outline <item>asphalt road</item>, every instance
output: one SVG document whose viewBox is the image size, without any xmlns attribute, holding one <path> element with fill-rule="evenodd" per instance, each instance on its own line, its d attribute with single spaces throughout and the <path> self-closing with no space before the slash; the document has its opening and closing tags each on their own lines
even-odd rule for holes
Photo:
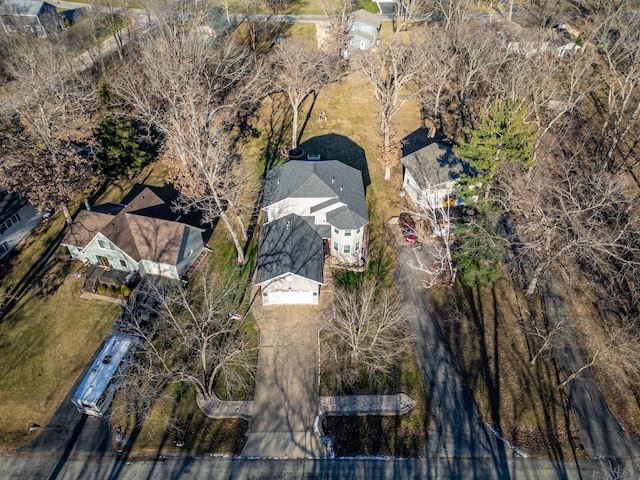
<svg viewBox="0 0 640 480">
<path fill-rule="evenodd" d="M 578 378 L 567 384 L 570 404 L 574 412 L 579 429 L 579 438 L 587 454 L 593 458 L 640 458 L 640 447 L 623 428 L 610 410 L 596 382 L 591 369 L 585 369 Z M 585 359 L 574 333 L 568 329 L 563 331 L 559 346 L 554 350 L 554 357 L 561 373 L 561 378 L 566 378 L 585 364 Z M 553 328 L 561 320 L 569 318 L 564 298 L 556 286 L 546 284 L 540 287 L 540 293 L 544 306 L 549 328 Z"/>
<path fill-rule="evenodd" d="M 437 322 L 431 313 L 422 284 L 423 273 L 410 267 L 410 263 L 415 260 L 414 247 L 406 245 L 397 248 L 399 266 L 393 276 L 403 300 L 413 306 L 414 314 L 407 319 L 415 335 L 414 350 L 420 367 L 423 373 L 426 387 L 430 397 L 430 407 L 431 425 L 428 432 L 426 448 L 426 455 L 430 457 L 463 458 L 484 458 L 491 462 L 496 472 L 507 475 L 507 462 L 513 455 L 513 451 L 496 438 L 483 422 L 477 407 L 463 379 L 456 361 L 443 337 Z M 452 478 L 463 474 L 457 461 L 450 461 L 447 472 Z M 483 478 L 483 472 L 478 472 L 477 478 Z"/>
<path fill-rule="evenodd" d="M 7 480 L 19 480 L 41 478 L 52 480 L 81 479 L 104 480 L 127 479 L 137 480 L 144 479 L 163 480 L 190 479 L 277 480 L 346 479 L 354 480 L 403 479 L 516 479 L 521 480 L 582 479 L 593 478 L 599 465 L 589 461 L 564 465 L 549 460 L 527 459 L 509 459 L 505 464 L 505 469 L 497 473 L 493 460 L 488 458 L 457 459 L 457 474 L 451 474 L 450 459 L 330 459 L 312 460 L 244 459 L 183 457 L 154 459 L 144 461 L 126 462 L 103 457 L 68 458 L 53 476 L 41 465 L 48 463 L 45 457 L 24 458 L 16 455 L 0 455 L 0 475 Z"/>
</svg>

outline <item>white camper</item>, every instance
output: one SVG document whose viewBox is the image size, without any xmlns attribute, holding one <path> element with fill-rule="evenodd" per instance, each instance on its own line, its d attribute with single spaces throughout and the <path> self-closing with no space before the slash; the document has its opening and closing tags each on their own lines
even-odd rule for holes
<svg viewBox="0 0 640 480">
<path fill-rule="evenodd" d="M 123 375 L 129 367 L 129 361 L 135 352 L 138 341 L 137 337 L 121 334 L 114 334 L 109 336 L 71 400 L 81 413 L 99 417 L 103 415 L 111 404 Z"/>
</svg>

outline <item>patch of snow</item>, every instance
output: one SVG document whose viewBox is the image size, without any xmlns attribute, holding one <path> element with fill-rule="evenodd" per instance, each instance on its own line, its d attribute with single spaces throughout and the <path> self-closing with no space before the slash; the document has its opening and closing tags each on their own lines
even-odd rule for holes
<svg viewBox="0 0 640 480">
<path fill-rule="evenodd" d="M 515 445 L 512 444 L 503 437 L 498 431 L 493 428 L 489 424 L 485 424 L 497 438 L 502 441 L 505 445 L 513 450 L 519 456 L 523 458 L 530 458 L 531 455 L 521 450 Z"/>
</svg>

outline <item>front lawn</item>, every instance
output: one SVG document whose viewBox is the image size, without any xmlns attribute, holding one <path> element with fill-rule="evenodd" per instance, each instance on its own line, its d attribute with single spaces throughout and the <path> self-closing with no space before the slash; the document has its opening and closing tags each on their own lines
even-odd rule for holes
<svg viewBox="0 0 640 480">
<path fill-rule="evenodd" d="M 544 326 L 542 307 L 537 297 L 526 298 L 522 289 L 504 270 L 503 275 L 494 285 L 483 288 L 464 287 L 457 282 L 452 288 L 440 287 L 428 290 L 429 300 L 444 336 L 450 346 L 485 421 L 502 434 L 509 442 L 530 454 L 560 458 L 569 458 L 577 453 L 577 428 L 564 391 L 559 389 L 555 369 L 549 356 L 542 355 L 531 365 L 538 339 L 532 338 L 533 322 Z"/>
<path fill-rule="evenodd" d="M 49 261 L 44 264 L 35 275 L 28 277 L 28 284 L 15 305 L 4 316 L 0 325 L 0 390 L 2 397 L 0 404 L 0 448 L 15 448 L 29 441 L 35 434 L 27 431 L 31 424 L 46 425 L 67 394 L 89 360 L 101 343 L 118 315 L 119 310 L 117 306 L 100 302 L 82 302 L 72 298 L 72 285 L 76 281 L 71 275 L 71 265 L 65 262 L 65 254 L 58 250 Z M 14 277 L 13 273 L 5 278 L 3 283 Z M 45 232 L 42 238 L 47 238 L 52 232 Z M 29 258 L 31 252 L 27 250 L 24 257 Z"/>
</svg>

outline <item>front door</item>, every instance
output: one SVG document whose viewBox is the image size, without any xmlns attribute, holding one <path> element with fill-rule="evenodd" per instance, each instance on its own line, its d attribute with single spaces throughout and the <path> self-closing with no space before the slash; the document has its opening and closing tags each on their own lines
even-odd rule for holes
<svg viewBox="0 0 640 480">
<path fill-rule="evenodd" d="M 96 255 L 97 261 L 98 261 L 98 265 L 102 266 L 109 267 L 110 263 L 109 264 L 109 259 L 106 257 L 98 255 Z"/>
</svg>

